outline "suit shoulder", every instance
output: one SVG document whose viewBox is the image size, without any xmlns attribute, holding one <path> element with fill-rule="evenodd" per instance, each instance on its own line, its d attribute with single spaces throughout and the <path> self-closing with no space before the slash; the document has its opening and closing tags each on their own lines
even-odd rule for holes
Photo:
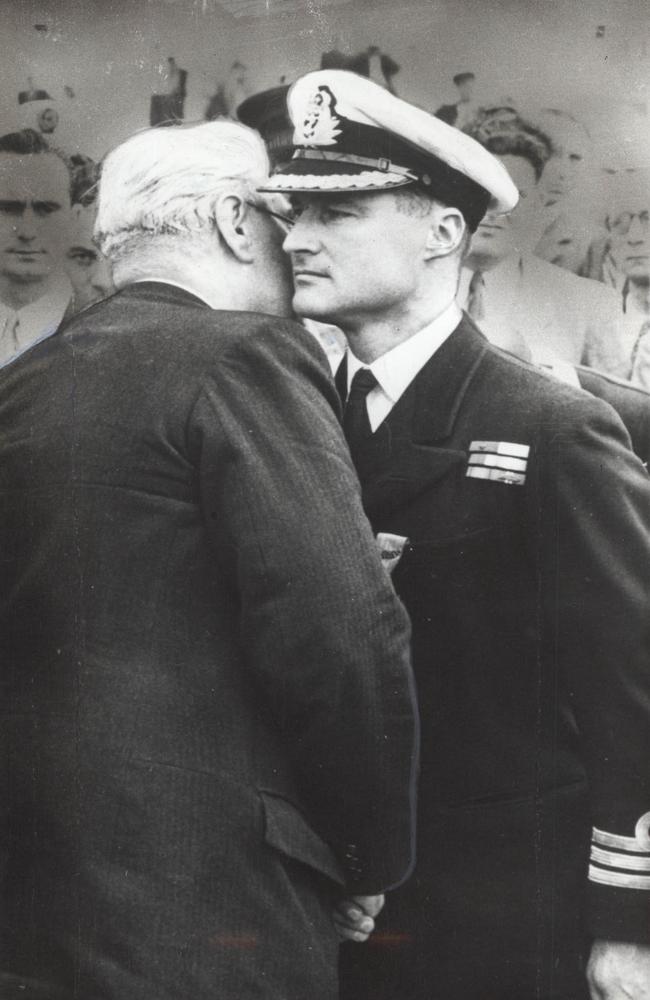
<svg viewBox="0 0 650 1000">
<path fill-rule="evenodd" d="M 309 374 L 311 378 L 325 378 L 331 381 L 331 372 L 325 353 L 314 337 L 299 323 L 293 320 L 255 313 L 233 312 L 215 312 L 213 323 L 220 328 L 216 332 L 222 341 L 221 358 L 223 362 L 254 370 L 258 367 L 266 369 L 280 369 L 287 375 L 294 373 Z"/>
<path fill-rule="evenodd" d="M 610 391 L 622 394 L 628 399 L 636 401 L 640 407 L 647 406 L 650 410 L 650 392 L 646 389 L 629 381 L 591 367 L 581 365 L 576 367 L 581 385 L 589 391 L 597 393 L 598 388 L 602 388 L 603 392 Z"/>
<path fill-rule="evenodd" d="M 595 304 L 615 310 L 619 309 L 618 295 L 614 290 L 603 283 L 587 277 L 577 275 L 559 266 L 535 257 L 533 265 L 538 281 L 553 290 L 553 294 L 573 299 L 583 306 L 588 303 Z"/>
</svg>

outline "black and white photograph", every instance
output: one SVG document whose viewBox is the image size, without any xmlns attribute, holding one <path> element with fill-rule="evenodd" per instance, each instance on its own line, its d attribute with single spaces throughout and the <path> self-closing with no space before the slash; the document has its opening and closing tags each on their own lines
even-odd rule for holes
<svg viewBox="0 0 650 1000">
<path fill-rule="evenodd" d="M 650 4 L 639 0 L 0 0 L 0 1000 L 650 1000 Z"/>
</svg>

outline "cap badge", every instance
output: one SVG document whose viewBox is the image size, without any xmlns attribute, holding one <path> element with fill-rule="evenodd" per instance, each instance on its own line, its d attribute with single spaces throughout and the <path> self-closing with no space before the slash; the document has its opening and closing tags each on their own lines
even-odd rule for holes
<svg viewBox="0 0 650 1000">
<path fill-rule="evenodd" d="M 336 98 L 328 86 L 320 85 L 307 104 L 305 115 L 301 129 L 296 129 L 295 144 L 304 143 L 322 146 L 335 145 L 338 137 L 341 133 L 340 127 L 341 123 L 335 114 L 336 106 Z"/>
</svg>

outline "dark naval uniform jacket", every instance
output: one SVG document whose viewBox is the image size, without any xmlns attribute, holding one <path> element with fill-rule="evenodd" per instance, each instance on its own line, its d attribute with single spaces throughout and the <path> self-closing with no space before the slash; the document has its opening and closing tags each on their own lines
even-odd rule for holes
<svg viewBox="0 0 650 1000">
<path fill-rule="evenodd" d="M 423 724 L 417 862 L 413 879 L 390 895 L 376 933 L 366 948 L 343 947 L 341 996 L 347 1000 L 487 1000 L 576 999 L 585 995 L 582 961 L 591 937 L 650 941 L 650 481 L 613 409 L 582 391 L 565 385 L 489 344 L 466 317 L 428 361 L 368 441 L 360 468 L 366 512 L 395 566 L 392 579 L 412 619 L 414 664 Z M 344 363 L 337 376 L 340 390 L 347 382 Z"/>
<path fill-rule="evenodd" d="M 338 420 L 340 405 L 325 361 L 311 337 L 294 323 L 251 314 L 213 311 L 189 293 L 168 285 L 143 282 L 91 308 L 0 373 L 0 676 L 2 687 L 0 738 L 0 994 L 4 1000 L 295 1000 L 335 998 L 338 944 L 331 917 L 331 903 L 345 893 L 375 893 L 405 878 L 412 859 L 412 783 L 415 725 L 406 618 L 377 554 Z"/>
<path fill-rule="evenodd" d="M 647 467 L 650 460 L 650 392 L 638 385 L 592 368 L 580 365 L 576 367 L 577 376 L 582 388 L 607 402 L 616 410 L 629 433 L 633 449 Z"/>
</svg>

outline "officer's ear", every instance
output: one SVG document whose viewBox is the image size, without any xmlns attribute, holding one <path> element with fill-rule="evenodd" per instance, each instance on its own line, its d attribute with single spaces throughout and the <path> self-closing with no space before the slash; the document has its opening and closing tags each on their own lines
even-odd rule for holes
<svg viewBox="0 0 650 1000">
<path fill-rule="evenodd" d="M 462 214 L 458 209 L 434 203 L 430 219 L 430 225 L 425 246 L 425 260 L 448 256 L 456 251 L 462 246 L 466 230 L 466 223 Z"/>
<path fill-rule="evenodd" d="M 238 195 L 233 193 L 224 193 L 216 199 L 214 207 L 214 217 L 221 238 L 235 258 L 242 263 L 253 263 L 254 259 L 249 207 L 247 203 Z"/>
</svg>

